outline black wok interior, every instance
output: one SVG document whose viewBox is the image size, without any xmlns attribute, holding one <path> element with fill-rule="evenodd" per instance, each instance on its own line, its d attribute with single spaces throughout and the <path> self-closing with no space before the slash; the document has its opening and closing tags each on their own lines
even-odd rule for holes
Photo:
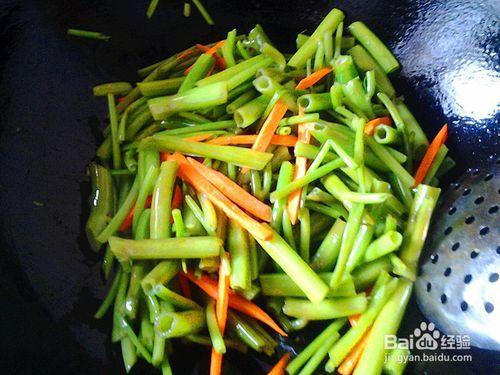
<svg viewBox="0 0 500 375">
<path fill-rule="evenodd" d="M 154 62 L 195 43 L 219 40 L 233 27 L 245 33 L 258 21 L 282 50 L 293 50 L 296 32 L 311 30 L 333 6 L 346 11 L 348 21 L 363 20 L 392 48 L 402 65 L 402 71 L 393 78 L 399 93 L 403 96 L 430 137 L 446 122 L 450 125 L 449 148 L 458 165 L 453 174 L 490 162 L 498 151 L 500 90 L 499 33 L 500 6 L 496 0 L 471 1 L 461 0 L 412 1 L 378 0 L 369 1 L 259 0 L 204 0 L 217 24 L 212 27 L 207 25 L 193 7 L 191 18 L 182 17 L 182 1 L 162 0 L 151 21 L 144 16 L 148 0 L 44 0 L 2 0 L 0 4 L 0 117 L 1 129 L 0 152 L 0 372 L 7 374 L 38 373 L 124 373 L 118 346 L 109 343 L 110 320 L 95 321 L 92 317 L 107 289 L 99 271 L 99 259 L 87 246 L 82 229 L 88 212 L 86 206 L 89 190 L 84 171 L 101 139 L 99 131 L 104 125 L 106 105 L 104 100 L 92 96 L 91 87 L 98 83 L 117 80 L 136 81 L 135 69 Z M 412 373 L 500 374 L 499 354 L 472 349 L 473 363 L 414 363 L 410 369 Z M 173 363 L 176 374 L 207 374 L 208 349 L 176 345 Z M 259 374 L 268 368 L 265 357 L 230 355 L 229 374 Z M 70 27 L 101 31 L 113 37 L 108 43 L 68 37 L 65 30 Z M 423 320 L 413 300 L 402 327 L 403 332 L 410 332 Z M 148 369 L 139 366 L 133 373 L 144 373 Z"/>
</svg>

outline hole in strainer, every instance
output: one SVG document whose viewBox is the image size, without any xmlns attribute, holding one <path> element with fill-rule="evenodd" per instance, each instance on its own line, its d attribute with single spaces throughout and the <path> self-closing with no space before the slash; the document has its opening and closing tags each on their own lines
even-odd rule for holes
<svg viewBox="0 0 500 375">
<path fill-rule="evenodd" d="M 440 257 L 436 254 L 432 254 L 430 258 L 432 263 L 435 264 L 436 264 L 439 258 Z"/>
<path fill-rule="evenodd" d="M 471 189 L 470 188 L 466 188 L 462 194 L 464 196 L 466 196 L 470 194 L 471 193 Z"/>
<path fill-rule="evenodd" d="M 474 216 L 470 216 L 466 218 L 465 221 L 466 224 L 470 224 L 474 222 L 475 221 L 475 217 Z"/>
<path fill-rule="evenodd" d="M 500 246 L 497 246 L 496 253 L 500 255 Z"/>
<path fill-rule="evenodd" d="M 468 302 L 462 301 L 460 305 L 461 310 L 464 312 L 468 309 L 468 304 L 466 303 Z"/>
<path fill-rule="evenodd" d="M 470 257 L 473 259 L 476 258 L 479 254 L 480 253 L 474 250 L 470 253 Z"/>
<path fill-rule="evenodd" d="M 480 173 L 480 169 L 476 168 L 474 169 L 473 170 L 473 175 L 478 175 Z"/>
<path fill-rule="evenodd" d="M 452 251 L 456 251 L 460 246 L 460 244 L 461 243 L 457 242 L 453 244 L 451 248 Z"/>
<path fill-rule="evenodd" d="M 499 208 L 497 205 L 493 205 L 495 206 L 490 207 L 488 211 L 489 214 L 494 214 L 498 212 Z"/>
<path fill-rule="evenodd" d="M 488 302 L 487 301 L 484 305 L 485 311 L 488 313 L 492 313 L 494 309 L 494 305 L 492 303 Z"/>
<path fill-rule="evenodd" d="M 458 190 L 460 186 L 460 184 L 458 183 L 454 183 L 453 186 L 453 190 Z"/>
<path fill-rule="evenodd" d="M 489 227 L 486 226 L 486 227 L 481 228 L 481 230 L 479 232 L 480 235 L 486 235 L 489 231 Z"/>
<path fill-rule="evenodd" d="M 467 274 L 464 278 L 464 283 L 466 284 L 470 283 L 471 279 L 472 281 L 472 276 L 471 274 Z"/>
<path fill-rule="evenodd" d="M 457 210 L 456 207 L 451 207 L 448 212 L 449 215 L 453 215 Z"/>
<path fill-rule="evenodd" d="M 493 175 L 494 174 L 490 173 L 485 176 L 484 181 L 488 181 L 492 179 L 493 177 Z"/>
<path fill-rule="evenodd" d="M 449 267 L 447 267 L 444 272 L 444 276 L 447 277 L 451 274 L 452 269 Z"/>
<path fill-rule="evenodd" d="M 497 273 L 491 273 L 489 277 L 489 281 L 493 283 L 494 282 L 498 281 L 499 277 L 499 274 Z"/>
<path fill-rule="evenodd" d="M 452 232 L 453 228 L 450 226 L 446 228 L 444 232 L 444 235 L 448 235 Z"/>
<path fill-rule="evenodd" d="M 474 202 L 477 206 L 478 205 L 484 202 L 484 198 L 483 196 L 479 196 Z"/>
<path fill-rule="evenodd" d="M 442 304 L 445 304 L 447 302 L 447 298 L 446 294 L 442 294 L 440 298 Z"/>
<path fill-rule="evenodd" d="M 428 292 L 430 292 L 432 287 L 432 285 L 429 281 L 426 286 L 427 293 Z"/>
</svg>

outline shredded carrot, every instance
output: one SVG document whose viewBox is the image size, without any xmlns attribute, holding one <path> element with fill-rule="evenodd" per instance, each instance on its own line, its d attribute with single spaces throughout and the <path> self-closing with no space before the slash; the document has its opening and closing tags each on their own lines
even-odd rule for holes
<svg viewBox="0 0 500 375">
<path fill-rule="evenodd" d="M 168 152 L 160 152 L 160 160 L 161 162 L 166 161 L 167 161 L 170 155 L 170 153 Z"/>
<path fill-rule="evenodd" d="M 360 318 L 360 314 L 356 314 L 348 317 L 349 322 L 352 327 L 356 326 L 358 323 Z"/>
<path fill-rule="evenodd" d="M 212 348 L 211 352 L 210 371 L 210 375 L 220 375 L 222 372 L 222 359 L 223 355 L 220 353 L 216 352 L 214 348 Z"/>
<path fill-rule="evenodd" d="M 122 223 L 118 230 L 121 232 L 123 232 L 127 230 L 132 226 L 133 218 L 135 210 L 135 205 L 134 205 L 129 212 L 127 216 L 123 222 Z M 145 208 L 149 208 L 151 206 L 152 198 L 151 196 L 148 196 L 145 203 Z"/>
<path fill-rule="evenodd" d="M 235 135 L 233 136 L 221 136 L 208 141 L 207 143 L 221 145 L 239 145 L 254 144 L 254 143 L 258 135 Z M 270 144 L 282 146 L 293 147 L 296 145 L 298 138 L 292 135 L 278 135 L 274 134 L 271 139 Z"/>
<path fill-rule="evenodd" d="M 247 300 L 232 290 L 229 290 L 228 295 L 229 295 L 228 306 L 249 316 L 258 320 L 267 325 L 281 335 L 287 338 L 287 335 L 273 320 L 269 315 L 258 306 L 252 302 Z M 199 287 L 213 299 L 217 299 L 218 293 L 218 283 L 203 273 L 198 279 L 191 270 L 186 275 L 186 277 Z"/>
<path fill-rule="evenodd" d="M 189 183 L 198 191 L 206 195 L 209 200 L 217 207 L 223 211 L 228 217 L 236 221 L 252 235 L 257 238 L 264 240 L 270 240 L 273 236 L 273 232 L 268 228 L 249 216 L 221 192 L 191 165 L 183 155 L 176 153 L 168 159 L 179 162 L 179 167 L 178 174 L 180 178 Z"/>
<path fill-rule="evenodd" d="M 392 121 L 390 117 L 384 116 L 386 117 L 382 117 L 376 118 L 367 122 L 364 129 L 364 133 L 367 135 L 373 135 L 376 127 L 383 124 L 385 125 L 389 125 L 389 127 L 392 123 Z"/>
<path fill-rule="evenodd" d="M 345 358 L 338 368 L 337 372 L 342 375 L 350 375 L 355 368 L 363 352 L 367 345 L 371 330 L 368 330 L 360 340 Z"/>
<path fill-rule="evenodd" d="M 185 141 L 198 142 L 204 141 L 208 139 L 214 135 L 212 133 L 208 133 L 206 134 L 201 134 L 185 138 L 184 139 Z"/>
<path fill-rule="evenodd" d="M 256 217 L 268 222 L 271 222 L 271 207 L 263 203 L 225 175 L 202 164 L 193 159 L 188 157 L 189 162 L 200 174 L 204 176 L 229 199 L 248 212 Z"/>
<path fill-rule="evenodd" d="M 309 76 L 304 78 L 297 84 L 296 89 L 299 90 L 303 90 L 307 89 L 311 87 L 315 84 L 332 71 L 333 70 L 329 67 L 325 67 L 313 73 Z"/>
<path fill-rule="evenodd" d="M 174 192 L 172 200 L 172 209 L 177 209 L 181 207 L 183 200 L 183 196 L 181 188 L 176 183 L 174 190 Z"/>
<path fill-rule="evenodd" d="M 191 48 L 183 52 L 177 56 L 177 60 L 182 60 L 192 55 L 197 52 L 195 48 Z"/>
<path fill-rule="evenodd" d="M 446 142 L 448 134 L 448 128 L 446 123 L 438 133 L 433 140 L 429 146 L 415 174 L 415 181 L 412 187 L 415 187 L 421 183 L 425 178 L 439 150 L 442 145 Z"/>
<path fill-rule="evenodd" d="M 225 41 L 226 40 L 222 40 L 218 42 L 213 46 L 207 50 L 205 52 L 206 55 L 214 55 L 217 51 L 220 48 L 224 45 Z"/>
<path fill-rule="evenodd" d="M 226 68 L 226 63 L 224 59 L 216 54 L 216 51 L 224 44 L 225 40 L 224 40 L 217 42 L 213 47 L 209 47 L 201 44 L 195 44 L 198 49 L 206 54 L 208 54 L 212 55 L 215 59 L 215 65 L 218 69 L 222 70 Z"/>
<path fill-rule="evenodd" d="M 298 215 L 302 193 L 302 189 L 298 189 L 293 192 L 289 196 L 287 208 L 291 223 L 295 225 L 298 219 Z M 308 160 L 304 157 L 296 157 L 294 172 L 294 180 L 298 179 L 306 175 L 307 169 L 307 164 Z M 304 143 L 309 144 L 311 136 L 308 124 L 306 123 L 304 124 L 299 124 L 298 129 L 298 140 Z M 299 116 L 304 114 L 303 108 L 299 106 Z"/>
<path fill-rule="evenodd" d="M 230 285 L 229 276 L 226 272 L 222 260 L 219 266 L 218 294 L 216 304 L 216 312 L 217 322 L 220 330 L 223 335 L 226 326 L 229 296 Z"/>
<path fill-rule="evenodd" d="M 120 103 L 123 102 L 125 99 L 125 97 L 120 97 L 116 100 Z"/>
<path fill-rule="evenodd" d="M 275 365 L 268 373 L 268 375 L 283 375 L 285 374 L 285 370 L 288 363 L 290 357 L 290 353 L 285 353 Z"/>
<path fill-rule="evenodd" d="M 178 274 L 178 280 L 181 291 L 183 295 L 187 298 L 192 299 L 192 295 L 189 284 L 188 280 L 182 272 L 181 272 L 179 273 Z"/>
<path fill-rule="evenodd" d="M 252 149 L 258 151 L 265 152 L 271 142 L 273 136 L 279 123 L 284 116 L 288 108 L 286 104 L 283 100 L 279 99 L 274 106 L 265 121 L 261 128 L 253 145 L 252 144 Z M 249 168 L 242 168 L 241 173 L 243 174 L 247 172 Z"/>
</svg>

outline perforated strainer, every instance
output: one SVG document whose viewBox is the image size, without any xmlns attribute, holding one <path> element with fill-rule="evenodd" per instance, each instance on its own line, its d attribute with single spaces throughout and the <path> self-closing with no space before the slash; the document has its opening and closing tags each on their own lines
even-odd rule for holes
<svg viewBox="0 0 500 375">
<path fill-rule="evenodd" d="M 429 235 L 428 249 L 421 266 L 421 273 L 416 283 L 417 300 L 422 311 L 430 321 L 434 322 L 443 333 L 451 335 L 469 335 L 473 346 L 500 351 L 500 229 L 499 225 L 500 181 L 497 171 L 499 165 L 498 160 L 490 168 L 470 170 L 443 193 L 441 204 L 436 213 Z"/>
</svg>

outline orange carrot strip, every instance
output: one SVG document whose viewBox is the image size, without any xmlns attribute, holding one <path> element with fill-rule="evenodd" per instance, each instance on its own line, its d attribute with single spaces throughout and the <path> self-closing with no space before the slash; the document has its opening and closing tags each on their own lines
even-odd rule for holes
<svg viewBox="0 0 500 375">
<path fill-rule="evenodd" d="M 386 116 L 387 117 L 382 117 L 376 118 L 367 122 L 364 129 L 364 133 L 367 135 L 373 135 L 376 127 L 382 124 L 391 126 L 392 122 L 391 118 Z"/>
<path fill-rule="evenodd" d="M 221 145 L 237 145 L 254 144 L 254 143 L 258 135 L 236 135 L 232 136 L 222 136 L 212 139 L 206 143 Z M 276 134 L 272 136 L 270 144 L 290 147 L 294 147 L 298 140 L 296 136 L 290 135 L 276 135 Z"/>
<path fill-rule="evenodd" d="M 172 209 L 177 209 L 181 207 L 183 200 L 183 196 L 181 188 L 176 183 L 174 190 L 174 192 L 172 200 Z"/>
<path fill-rule="evenodd" d="M 360 314 L 355 314 L 348 317 L 349 322 L 352 327 L 356 326 L 358 323 L 360 318 Z"/>
<path fill-rule="evenodd" d="M 232 290 L 229 290 L 228 296 L 229 294 L 228 306 L 249 316 L 258 320 L 267 325 L 286 338 L 287 335 L 273 320 L 268 314 L 255 304 L 252 302 L 247 300 Z M 199 287 L 213 299 L 217 299 L 218 293 L 218 286 L 217 282 L 213 280 L 203 273 L 198 279 L 191 270 L 186 275 L 186 277 Z"/>
<path fill-rule="evenodd" d="M 329 67 L 325 67 L 313 73 L 309 76 L 304 78 L 297 84 L 296 89 L 299 90 L 303 90 L 307 89 L 311 87 L 315 84 L 332 71 L 333 70 Z"/>
<path fill-rule="evenodd" d="M 166 161 L 167 161 L 170 155 L 170 153 L 168 152 L 160 152 L 160 160 L 161 162 Z"/>
<path fill-rule="evenodd" d="M 415 187 L 421 183 L 425 178 L 438 152 L 440 147 L 445 143 L 448 135 L 448 128 L 446 123 L 438 133 L 433 140 L 429 146 L 415 174 L 415 181 L 412 187 Z"/>
<path fill-rule="evenodd" d="M 290 353 L 285 353 L 275 365 L 268 373 L 268 375 L 283 375 L 285 374 L 285 370 L 288 363 L 290 357 Z"/>
<path fill-rule="evenodd" d="M 298 189 L 293 192 L 289 196 L 287 208 L 291 223 L 295 225 L 298 219 L 298 214 L 300 206 L 301 197 L 302 193 L 302 189 Z M 294 172 L 294 180 L 304 177 L 307 171 L 307 158 L 301 157 L 296 157 Z M 298 140 L 304 143 L 309 144 L 311 136 L 308 124 L 299 124 L 298 129 Z M 302 107 L 299 106 L 299 115 L 303 115 L 304 111 Z"/>
<path fill-rule="evenodd" d="M 342 375 L 349 375 L 353 372 L 367 344 L 370 334 L 371 330 L 368 330 L 361 339 L 354 347 L 346 357 L 340 365 L 337 370 L 338 373 Z"/>
<path fill-rule="evenodd" d="M 212 133 L 208 133 L 206 134 L 201 134 L 185 138 L 184 139 L 184 140 L 194 142 L 201 142 L 208 139 L 214 135 Z"/>
<path fill-rule="evenodd" d="M 213 46 L 207 50 L 205 52 L 206 55 L 214 55 L 217 51 L 220 48 L 224 45 L 225 41 L 226 40 L 222 40 L 218 42 Z"/>
<path fill-rule="evenodd" d="M 252 235 L 257 238 L 264 240 L 270 240 L 273 236 L 273 232 L 269 229 L 249 216 L 215 187 L 187 161 L 185 157 L 178 153 L 176 153 L 168 159 L 179 162 L 179 169 L 178 174 L 180 178 L 188 182 L 197 190 L 206 195 L 209 200 L 217 207 L 223 211 L 228 217 L 236 221 Z"/>
<path fill-rule="evenodd" d="M 118 230 L 121 232 L 123 232 L 130 228 L 132 224 L 135 210 L 135 205 L 134 205 L 129 212 L 127 216 L 123 222 L 122 223 Z M 145 208 L 149 208 L 151 206 L 152 198 L 151 196 L 148 196 L 145 202 Z"/>
<path fill-rule="evenodd" d="M 253 150 L 264 152 L 270 144 L 273 136 L 279 123 L 284 116 L 288 108 L 286 104 L 283 100 L 279 99 L 274 106 L 262 126 L 252 147 Z M 247 172 L 249 168 L 242 168 L 241 173 L 243 174 Z"/>
<path fill-rule="evenodd" d="M 220 330 L 223 336 L 225 330 L 227 318 L 230 285 L 229 276 L 230 275 L 226 274 L 225 268 L 222 262 L 220 262 L 219 269 L 218 292 L 216 303 L 216 316 L 218 325 Z"/>
<path fill-rule="evenodd" d="M 229 199 L 248 212 L 256 217 L 268 222 L 271 222 L 271 215 L 272 211 L 270 207 L 256 198 L 229 178 L 223 174 L 198 162 L 192 158 L 188 157 L 189 162 L 200 174 L 204 176 Z"/>
<path fill-rule="evenodd" d="M 211 352 L 210 371 L 210 375 L 220 375 L 222 372 L 222 361 L 223 355 L 220 353 L 216 352 L 214 348 L 212 348 Z"/>
</svg>

